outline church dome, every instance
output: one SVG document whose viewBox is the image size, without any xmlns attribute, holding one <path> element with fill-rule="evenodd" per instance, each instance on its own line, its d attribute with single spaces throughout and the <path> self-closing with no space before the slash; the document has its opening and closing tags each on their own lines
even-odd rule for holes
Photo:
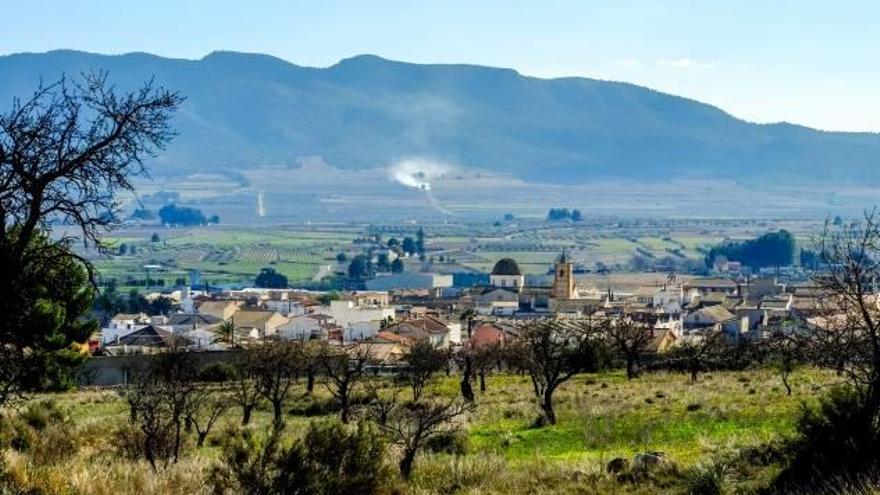
<svg viewBox="0 0 880 495">
<path fill-rule="evenodd" d="M 491 275 L 510 276 L 521 276 L 522 273 L 516 261 L 510 258 L 503 258 L 494 265 Z"/>
</svg>

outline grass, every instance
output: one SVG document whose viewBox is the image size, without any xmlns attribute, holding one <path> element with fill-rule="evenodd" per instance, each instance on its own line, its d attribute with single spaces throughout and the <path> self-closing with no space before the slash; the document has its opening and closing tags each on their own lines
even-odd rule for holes
<svg viewBox="0 0 880 495">
<path fill-rule="evenodd" d="M 478 408 L 466 425 L 469 447 L 466 456 L 422 453 L 417 461 L 415 480 L 404 489 L 408 493 L 656 493 L 660 484 L 621 484 L 603 471 L 607 461 L 615 457 L 632 458 L 637 452 L 664 451 L 680 470 L 699 470 L 744 449 L 758 447 L 791 436 L 800 405 L 813 403 L 834 378 L 817 370 L 800 370 L 793 378 L 795 394 L 787 396 L 772 371 L 708 373 L 692 384 L 684 375 L 656 373 L 628 382 L 621 373 L 582 375 L 570 380 L 556 394 L 558 425 L 536 429 L 531 426 L 538 412 L 527 378 L 515 375 L 493 375 L 488 378 L 488 392 L 477 395 Z M 208 493 L 204 478 L 220 453 L 211 438 L 205 447 L 191 451 L 182 464 L 153 474 L 146 464 L 121 459 L 113 453 L 112 430 L 127 419 L 127 407 L 114 391 L 85 391 L 50 395 L 69 413 L 75 431 L 69 433 L 83 439 L 84 446 L 71 458 L 50 466 L 37 466 L 26 453 L 7 453 L 7 464 L 14 477 L 27 487 L 40 488 L 46 493 Z M 779 467 L 769 466 L 727 482 L 737 491 L 769 478 Z M 428 393 L 446 397 L 457 393 L 456 377 L 437 377 Z M 224 429 L 237 427 L 239 411 L 231 410 L 211 435 L 216 439 L 223 435 Z M 290 415 L 287 432 L 302 431 L 315 416 Z M 269 426 L 270 412 L 264 404 L 254 415 L 255 429 Z M 305 400 L 298 389 L 286 409 L 293 410 Z M 329 400 L 328 391 L 318 386 L 313 401 Z M 680 478 L 674 478 L 671 486 L 679 488 Z"/>
</svg>

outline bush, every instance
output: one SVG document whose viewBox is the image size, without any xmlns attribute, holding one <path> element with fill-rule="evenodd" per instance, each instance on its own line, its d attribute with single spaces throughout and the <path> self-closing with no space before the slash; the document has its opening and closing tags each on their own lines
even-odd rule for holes
<svg viewBox="0 0 880 495">
<path fill-rule="evenodd" d="M 391 481 L 391 471 L 385 463 L 386 447 L 380 436 L 369 423 L 361 423 L 354 430 L 337 421 L 313 422 L 304 436 L 286 449 L 280 445 L 279 432 L 274 432 L 263 442 L 258 442 L 251 430 L 245 430 L 231 436 L 223 448 L 222 463 L 214 468 L 211 478 L 216 492 L 230 491 L 259 494 L 281 493 L 297 495 L 340 494 L 363 495 L 381 492 Z"/>
<path fill-rule="evenodd" d="M 797 424 L 798 437 L 787 446 L 790 459 L 788 465 L 775 481 L 774 492 L 784 492 L 807 488 L 835 479 L 846 480 L 858 478 L 867 473 L 876 472 L 880 465 L 880 433 L 875 426 L 871 410 L 855 392 L 848 388 L 835 388 L 820 404 L 818 408 L 805 408 Z"/>
<path fill-rule="evenodd" d="M 237 373 L 234 367 L 227 363 L 212 363 L 202 368 L 199 372 L 199 380 L 206 382 L 225 382 L 237 378 Z"/>
<path fill-rule="evenodd" d="M 66 417 L 64 411 L 60 408 L 54 400 L 43 400 L 29 403 L 19 414 L 19 418 L 32 428 L 38 431 L 42 430 L 51 424 L 57 423 L 65 421 Z"/>
<path fill-rule="evenodd" d="M 719 463 L 714 463 L 710 464 L 696 466 L 685 473 L 684 478 L 685 492 L 689 495 L 721 495 L 724 491 L 724 487 L 728 475 L 726 467 Z"/>
<path fill-rule="evenodd" d="M 437 453 L 443 453 L 455 455 L 467 455 L 469 444 L 468 436 L 464 432 L 449 431 L 447 432 L 442 432 L 428 439 L 425 445 L 425 449 L 430 452 Z"/>
</svg>

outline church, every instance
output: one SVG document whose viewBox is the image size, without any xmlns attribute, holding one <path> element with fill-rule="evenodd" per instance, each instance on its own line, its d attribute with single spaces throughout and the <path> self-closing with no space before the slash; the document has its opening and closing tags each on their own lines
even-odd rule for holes
<svg viewBox="0 0 880 495">
<path fill-rule="evenodd" d="M 573 264 L 564 251 L 554 262 L 553 275 L 553 282 L 551 286 L 526 285 L 525 276 L 516 261 L 511 258 L 503 258 L 496 262 L 490 274 L 488 286 L 476 288 L 472 294 L 472 300 L 477 311 L 482 314 L 489 314 L 501 316 L 526 315 L 533 314 L 537 315 L 551 313 L 580 314 L 594 301 L 582 300 L 579 296 L 577 286 L 575 282 Z"/>
</svg>

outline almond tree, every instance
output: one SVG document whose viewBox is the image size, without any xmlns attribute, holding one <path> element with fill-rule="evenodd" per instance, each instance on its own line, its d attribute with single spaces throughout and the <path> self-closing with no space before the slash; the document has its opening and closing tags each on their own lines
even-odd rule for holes
<svg viewBox="0 0 880 495">
<path fill-rule="evenodd" d="M 601 343 L 591 318 L 569 320 L 547 319 L 531 321 L 520 326 L 517 339 L 509 348 L 510 361 L 519 362 L 531 378 L 534 393 L 548 423 L 555 424 L 557 420 L 553 405 L 553 395 L 560 385 L 580 372 L 597 369 L 599 364 L 598 350 Z"/>
</svg>

